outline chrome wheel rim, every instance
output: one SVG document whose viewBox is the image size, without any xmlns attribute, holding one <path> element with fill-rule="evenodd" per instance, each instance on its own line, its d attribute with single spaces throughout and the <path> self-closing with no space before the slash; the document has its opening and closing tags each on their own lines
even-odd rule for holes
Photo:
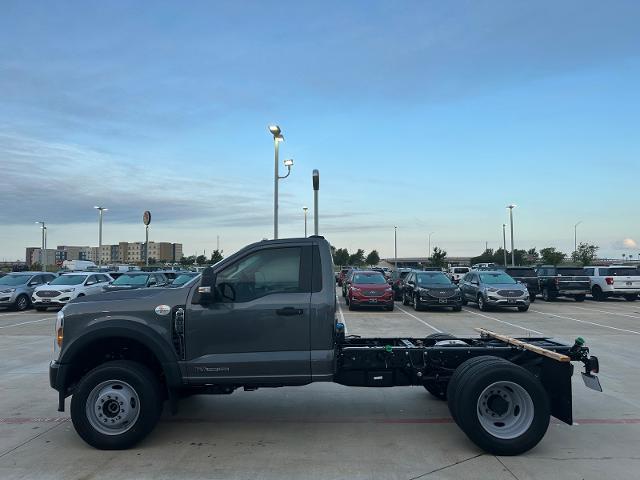
<svg viewBox="0 0 640 480">
<path fill-rule="evenodd" d="M 27 300 L 25 297 L 21 296 L 20 298 L 19 296 L 17 303 L 17 307 L 19 310 L 23 310 L 26 308 L 27 304 Z"/>
<path fill-rule="evenodd" d="M 477 414 L 479 422 L 483 429 L 494 437 L 507 440 L 516 438 L 524 434 L 530 427 L 533 422 L 535 409 L 533 401 L 527 391 L 516 383 L 508 381 L 500 381 L 491 384 L 482 391 L 477 402 Z"/>
<path fill-rule="evenodd" d="M 90 392 L 86 402 L 86 416 L 93 428 L 106 435 L 120 435 L 132 428 L 139 416 L 140 410 L 139 396 L 134 388 L 126 382 L 119 380 L 109 380 L 99 384 Z"/>
</svg>

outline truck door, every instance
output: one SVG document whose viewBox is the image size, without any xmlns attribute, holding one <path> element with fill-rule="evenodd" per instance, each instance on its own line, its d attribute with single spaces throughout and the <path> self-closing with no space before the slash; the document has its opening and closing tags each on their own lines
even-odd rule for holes
<svg viewBox="0 0 640 480">
<path fill-rule="evenodd" d="M 276 245 L 258 247 L 216 272 L 215 300 L 207 304 L 193 303 L 188 305 L 185 321 L 186 361 L 186 376 L 197 382 L 207 379 L 212 382 L 265 383 L 308 383 L 311 378 L 310 345 L 311 248 L 292 244 Z"/>
</svg>

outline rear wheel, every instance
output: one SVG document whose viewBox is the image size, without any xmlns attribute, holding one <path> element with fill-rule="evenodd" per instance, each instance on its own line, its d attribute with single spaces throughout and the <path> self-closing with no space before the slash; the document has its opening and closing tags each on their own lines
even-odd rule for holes
<svg viewBox="0 0 640 480">
<path fill-rule="evenodd" d="M 582 294 L 580 295 L 576 295 L 574 298 L 576 302 L 581 302 L 585 301 L 586 295 Z"/>
<path fill-rule="evenodd" d="M 604 301 L 605 297 L 602 290 L 600 286 L 596 285 L 592 287 L 592 291 L 591 293 L 594 300 L 599 301 Z"/>
<path fill-rule="evenodd" d="M 20 294 L 15 301 L 14 307 L 16 311 L 22 311 L 26 310 L 29 306 L 30 305 L 30 301 L 28 296 L 24 294 Z"/>
<path fill-rule="evenodd" d="M 156 376 L 146 367 L 138 363 L 130 361 L 118 360 L 103 364 L 86 374 L 79 382 L 71 401 L 71 416 L 74 427 L 83 440 L 95 448 L 109 450 L 126 449 L 136 444 L 152 431 L 158 421 L 163 405 L 160 385 Z"/>
<path fill-rule="evenodd" d="M 550 419 L 549 400 L 547 394 L 539 380 L 527 370 L 509 362 L 504 361 L 492 363 L 479 362 L 467 370 L 455 394 L 454 400 L 457 405 L 457 423 L 472 441 L 482 449 L 495 455 L 517 455 L 525 452 L 537 445 L 546 432 Z"/>
<path fill-rule="evenodd" d="M 631 294 L 629 295 L 625 295 L 624 297 L 626 301 L 628 301 L 632 302 L 637 300 L 638 296 L 637 294 Z"/>
<path fill-rule="evenodd" d="M 545 288 L 543 288 L 542 296 L 544 301 L 549 302 L 553 300 L 554 299 L 549 290 L 546 286 Z"/>
<path fill-rule="evenodd" d="M 422 306 L 419 299 L 419 297 L 417 294 L 413 296 L 413 307 L 415 311 L 420 311 L 422 308 Z"/>
</svg>

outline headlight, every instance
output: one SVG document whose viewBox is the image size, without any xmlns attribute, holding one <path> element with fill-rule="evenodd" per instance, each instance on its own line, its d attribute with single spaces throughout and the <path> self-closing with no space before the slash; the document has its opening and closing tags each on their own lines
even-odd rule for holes
<svg viewBox="0 0 640 480">
<path fill-rule="evenodd" d="M 0 293 L 11 293 L 16 291 L 16 289 L 14 288 L 11 288 L 7 289 L 0 291 Z"/>
<path fill-rule="evenodd" d="M 59 356 L 60 350 L 62 346 L 63 340 L 64 316 L 63 309 L 58 312 L 57 314 L 55 328 L 54 351 L 54 357 L 56 358 Z"/>
<path fill-rule="evenodd" d="M 65 293 L 67 293 L 75 291 L 75 288 L 68 288 L 66 289 L 60 290 L 60 292 Z"/>
<path fill-rule="evenodd" d="M 490 287 L 486 289 L 489 293 L 490 292 L 494 293 L 499 291 L 499 289 L 491 287 Z"/>
<path fill-rule="evenodd" d="M 351 287 L 351 291 L 354 292 L 360 292 L 360 289 L 356 287 Z"/>
</svg>

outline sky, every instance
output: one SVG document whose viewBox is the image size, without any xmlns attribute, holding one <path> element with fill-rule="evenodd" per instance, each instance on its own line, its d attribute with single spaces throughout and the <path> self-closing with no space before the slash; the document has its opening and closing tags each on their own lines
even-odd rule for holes
<svg viewBox="0 0 640 480">
<path fill-rule="evenodd" d="M 280 183 L 280 238 L 304 235 L 303 206 L 309 206 L 309 231 L 313 224 L 312 169 L 320 170 L 319 232 L 338 248 L 378 250 L 382 257 L 394 256 L 394 226 L 398 226 L 398 256 L 426 256 L 428 239 L 452 255 L 476 255 L 502 244 L 502 225 L 509 222 L 506 205 L 514 203 L 515 248 L 553 247 L 571 253 L 576 222 L 578 240 L 596 244 L 605 258 L 639 253 L 640 103 L 640 3 L 636 1 L 356 1 L 346 2 L 172 1 L 4 1 L 0 21 L 0 260 L 24 259 L 24 247 L 40 245 L 39 219 L 48 222 L 48 246 L 98 244 L 97 205 L 105 205 L 103 244 L 144 240 L 143 210 L 151 210 L 150 240 L 183 242 L 185 254 L 212 253 L 218 237 L 225 256 L 254 241 L 273 237 L 273 140 L 266 127 L 278 123 L 285 137 L 279 159 L 294 158 L 291 175 Z"/>
</svg>

